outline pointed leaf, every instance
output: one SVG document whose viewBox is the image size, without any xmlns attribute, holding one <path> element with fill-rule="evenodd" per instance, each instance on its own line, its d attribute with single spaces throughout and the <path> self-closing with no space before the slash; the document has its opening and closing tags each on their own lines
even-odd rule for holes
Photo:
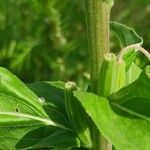
<svg viewBox="0 0 150 150">
<path fill-rule="evenodd" d="M 111 22 L 110 25 L 111 30 L 114 32 L 120 43 L 121 48 L 123 48 L 130 45 L 135 44 L 137 44 L 142 45 L 143 43 L 143 39 L 132 29 L 124 25 L 117 22 Z M 138 67 L 139 66 L 141 66 L 141 62 L 138 64 L 134 61 L 140 58 L 139 52 L 134 49 L 129 49 L 123 56 L 123 61 L 124 59 L 126 66 L 125 64 L 126 68 L 126 72 L 130 72 L 128 73 L 127 74 L 127 80 L 130 78 L 132 78 L 132 82 L 133 81 L 137 79 L 137 77 L 140 73 L 140 68 L 138 69 Z M 138 70 L 139 70 L 138 74 L 134 71 L 133 67 L 137 70 Z M 132 83 L 128 81 L 126 82 L 128 83 Z M 147 60 L 145 56 L 144 58 L 146 60 Z M 136 65 L 137 65 L 138 65 L 137 67 Z"/>
<path fill-rule="evenodd" d="M 124 25 L 117 22 L 111 22 L 110 24 L 110 28 L 116 35 L 120 43 L 121 48 L 125 47 L 132 44 L 138 44 L 142 45 L 143 41 L 143 39 L 132 29 Z"/>
</svg>

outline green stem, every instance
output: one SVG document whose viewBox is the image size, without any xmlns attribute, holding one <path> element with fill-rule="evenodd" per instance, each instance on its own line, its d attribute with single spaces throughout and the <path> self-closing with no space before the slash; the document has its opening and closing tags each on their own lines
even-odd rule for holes
<svg viewBox="0 0 150 150">
<path fill-rule="evenodd" d="M 91 92 L 96 93 L 97 95 L 98 80 L 99 70 L 104 58 L 104 55 L 110 52 L 109 27 L 109 20 L 110 16 L 111 6 L 108 2 L 108 0 L 86 0 L 86 13 L 87 31 L 88 43 L 89 51 L 91 79 Z M 110 150 L 112 149 L 112 145 L 100 134 L 99 133 L 95 127 L 95 133 L 96 133 L 93 138 L 96 142 L 93 142 L 93 149 L 96 150 Z"/>
<path fill-rule="evenodd" d="M 109 20 L 111 7 L 110 6 L 107 2 L 100 0 L 86 0 L 86 15 L 88 40 L 89 52 L 90 59 L 91 77 L 91 84 L 92 92 L 96 93 L 97 89 L 97 86 L 98 74 L 101 64 L 102 64 L 104 55 L 110 51 L 109 34 Z"/>
</svg>

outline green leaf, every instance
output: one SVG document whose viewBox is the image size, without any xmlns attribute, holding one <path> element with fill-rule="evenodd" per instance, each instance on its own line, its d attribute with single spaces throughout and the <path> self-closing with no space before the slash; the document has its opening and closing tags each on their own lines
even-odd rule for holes
<svg viewBox="0 0 150 150">
<path fill-rule="evenodd" d="M 46 100 L 45 101 L 43 104 L 43 106 L 50 118 L 56 122 L 60 124 L 62 124 L 68 127 L 69 129 L 70 125 L 68 121 L 67 115 L 64 104 L 65 95 L 65 91 L 64 86 L 65 88 L 65 83 L 60 81 L 55 81 L 57 82 L 37 82 L 32 84 L 28 84 L 28 87 L 38 95 L 38 97 L 42 97 Z M 53 132 L 53 134 L 43 138 L 43 139 L 41 142 L 31 146 L 35 147 L 33 148 L 45 146 L 52 147 L 55 145 L 55 148 L 61 148 L 65 147 L 66 148 L 68 144 L 68 147 L 73 147 L 78 146 L 78 142 L 79 144 L 77 137 L 74 135 L 76 135 L 75 131 L 71 132 L 71 133 L 65 130 L 60 130 L 60 128 L 58 132 L 56 129 Z"/>
<path fill-rule="evenodd" d="M 18 148 L 16 149 L 31 149 L 48 148 L 66 148 L 71 149 L 73 147 L 78 147 L 80 144 L 79 140 L 72 134 L 72 132 L 65 130 L 56 128 L 48 127 L 43 127 L 36 130 L 35 130 L 23 137 L 21 141 L 20 140 L 16 147 Z"/>
<path fill-rule="evenodd" d="M 45 112 L 42 108 L 42 106 L 38 99 L 38 97 L 28 88 L 27 88 L 25 84 L 24 84 L 15 76 L 6 69 L 4 68 L 0 68 L 0 93 L 1 93 L 10 97 L 12 97 L 16 99 L 20 99 L 18 101 L 20 100 L 20 103 L 24 103 L 26 107 L 29 107 L 31 111 L 32 111 L 39 115 L 40 116 L 47 116 Z"/>
<path fill-rule="evenodd" d="M 64 89 L 65 83 L 60 81 L 55 82 L 51 82 L 45 81 L 43 82 L 36 82 L 31 84 L 27 84 L 27 85 L 37 96 L 45 99 L 45 101 L 44 105 L 48 105 L 55 108 L 64 114 L 65 113 L 66 115 L 64 101 L 65 95 L 65 91 Z"/>
<path fill-rule="evenodd" d="M 44 110 L 43 103 L 41 100 L 39 102 L 39 97 L 35 94 L 24 84 L 15 76 L 8 71 L 7 69 L 1 68 L 0 69 L 0 142 L 0 149 L 4 149 L 4 145 L 6 150 L 7 149 L 16 149 L 15 147 L 18 142 L 28 133 L 41 127 L 48 126 L 53 126 L 64 129 L 68 128 L 61 124 L 57 123 L 51 119 L 51 117 L 47 115 L 46 111 Z"/>
<path fill-rule="evenodd" d="M 143 70 L 147 65 L 150 65 L 150 62 L 147 57 L 144 57 L 146 56 L 142 53 L 141 52 L 137 53 L 137 56 L 135 60 L 135 64 L 140 68 Z"/>
<path fill-rule="evenodd" d="M 132 49 L 128 51 L 123 55 L 123 60 L 125 61 L 126 65 L 126 73 L 130 68 L 130 67 L 134 61 L 137 55 L 137 52 L 133 49 Z"/>
<path fill-rule="evenodd" d="M 110 25 L 111 32 L 112 30 L 116 35 L 120 43 L 121 48 L 125 47 L 132 44 L 138 44 L 142 45 L 143 43 L 143 39 L 132 29 L 124 25 L 117 22 L 111 22 Z"/>
<path fill-rule="evenodd" d="M 150 141 L 149 143 L 150 135 L 150 118 L 140 115 L 137 114 L 129 110 L 125 109 L 121 106 L 119 104 L 111 103 L 106 99 L 93 94 L 79 91 L 75 92 L 74 93 L 75 97 L 79 100 L 85 109 L 103 135 L 118 149 L 123 150 L 149 150 L 150 146 Z"/>
<path fill-rule="evenodd" d="M 43 98 L 46 101 L 43 104 L 43 106 L 45 110 L 52 120 L 54 120 L 59 123 L 69 127 L 69 123 L 68 121 L 66 112 L 64 104 L 65 94 L 64 85 L 66 85 L 62 82 L 61 81 L 53 82 L 43 81 L 45 82 L 37 82 L 30 84 L 28 84 L 28 87 L 39 97 Z"/>
<path fill-rule="evenodd" d="M 126 75 L 126 85 L 128 85 L 138 79 L 142 71 L 135 63 L 132 63 L 129 69 L 127 70 Z"/>
<path fill-rule="evenodd" d="M 74 137 L 72 133 L 64 130 L 59 130 L 50 135 L 46 138 L 43 139 L 36 145 L 33 147 L 50 147 L 61 148 L 78 147 L 79 145 L 79 141 L 75 136 Z"/>
<path fill-rule="evenodd" d="M 121 105 L 137 113 L 139 113 L 146 116 L 150 116 L 150 91 L 149 93 L 150 87 L 150 66 L 147 66 L 145 70 L 142 73 L 138 79 L 134 82 L 126 87 L 122 89 L 116 93 L 109 97 L 110 101 L 115 101 L 113 102 L 121 103 Z"/>
<path fill-rule="evenodd" d="M 120 43 L 121 48 L 123 48 L 130 45 L 135 44 L 143 45 L 143 39 L 132 29 L 122 24 L 115 22 L 111 22 L 110 25 L 111 30 L 114 32 L 118 39 Z M 126 82 L 127 84 L 132 82 L 136 80 L 139 76 L 141 72 L 141 69 L 137 66 L 141 66 L 141 62 L 139 63 L 135 62 L 135 60 L 139 59 L 139 52 L 134 49 L 129 49 L 123 56 L 123 60 L 125 61 L 126 73 L 127 73 L 126 78 L 127 81 Z M 148 59 L 145 56 L 142 60 L 142 62 Z"/>
</svg>

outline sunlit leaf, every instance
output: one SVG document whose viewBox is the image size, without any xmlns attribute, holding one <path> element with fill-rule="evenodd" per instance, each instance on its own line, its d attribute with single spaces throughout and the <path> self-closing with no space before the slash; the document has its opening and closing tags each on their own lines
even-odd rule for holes
<svg viewBox="0 0 150 150">
<path fill-rule="evenodd" d="M 149 143 L 150 135 L 150 118 L 133 112 L 127 109 L 123 109 L 125 108 L 120 105 L 115 103 L 110 103 L 107 99 L 100 97 L 97 96 L 93 94 L 79 91 L 78 92 L 74 92 L 75 98 L 76 96 L 85 109 L 103 135 L 118 149 L 121 150 L 148 150 L 150 147 L 150 141 Z"/>
</svg>

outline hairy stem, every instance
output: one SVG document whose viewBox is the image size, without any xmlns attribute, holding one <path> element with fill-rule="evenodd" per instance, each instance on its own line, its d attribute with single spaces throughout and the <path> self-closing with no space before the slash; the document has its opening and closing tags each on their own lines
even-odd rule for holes
<svg viewBox="0 0 150 150">
<path fill-rule="evenodd" d="M 107 0 L 85 0 L 86 2 L 86 14 L 87 30 L 88 44 L 89 52 L 90 64 L 91 84 L 91 92 L 98 94 L 97 93 L 98 81 L 99 71 L 104 58 L 104 55 L 110 52 L 109 27 L 109 22 L 111 6 Z M 96 150 L 111 150 L 112 148 L 112 146 L 97 130 L 95 127 L 96 134 L 94 136 L 93 140 L 97 141 L 95 142 L 93 142 L 93 149 Z"/>
<path fill-rule="evenodd" d="M 110 11 L 111 7 L 110 6 L 107 2 L 100 0 L 86 0 L 86 16 L 88 40 L 89 53 L 90 59 L 91 77 L 91 84 L 92 92 L 96 93 L 97 89 L 97 87 L 98 73 L 103 60 L 104 55 L 110 51 L 109 36 L 109 23 Z"/>
</svg>

